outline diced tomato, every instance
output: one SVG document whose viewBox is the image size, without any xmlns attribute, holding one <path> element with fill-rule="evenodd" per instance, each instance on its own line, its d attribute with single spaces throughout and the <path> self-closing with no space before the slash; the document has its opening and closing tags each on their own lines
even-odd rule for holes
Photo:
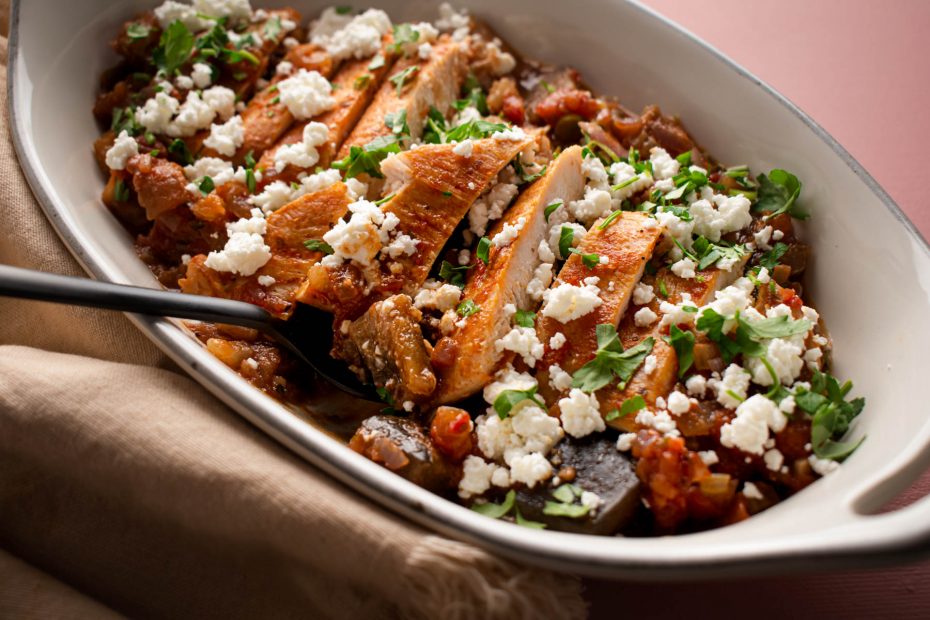
<svg viewBox="0 0 930 620">
<path fill-rule="evenodd" d="M 441 406 L 436 411 L 430 426 L 430 436 L 437 449 L 454 461 L 461 461 L 474 450 L 474 438 L 473 433 L 474 425 L 467 411 L 455 407 Z"/>
</svg>

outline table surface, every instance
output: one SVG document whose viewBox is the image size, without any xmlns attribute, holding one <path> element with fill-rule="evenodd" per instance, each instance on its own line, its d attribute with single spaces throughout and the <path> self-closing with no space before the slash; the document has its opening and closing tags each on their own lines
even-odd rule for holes
<svg viewBox="0 0 930 620">
<path fill-rule="evenodd" d="M 930 24 L 930 0 L 854 0 L 703 0 L 643 0 L 647 5 L 693 32 L 782 93 L 820 124 L 862 164 L 888 192 L 926 238 L 930 238 L 930 209 L 924 209 L 923 150 L 930 141 L 930 41 L 925 35 Z M 635 616 L 640 612 L 654 618 L 719 615 L 722 609 L 749 611 L 754 618 L 783 617 L 788 609 L 794 618 L 856 617 L 930 617 L 930 562 L 888 570 L 798 577 L 778 577 L 727 583 L 641 585 L 590 580 L 586 583 L 593 617 Z M 908 500 L 930 491 L 930 476 L 925 476 L 908 494 Z"/>
</svg>

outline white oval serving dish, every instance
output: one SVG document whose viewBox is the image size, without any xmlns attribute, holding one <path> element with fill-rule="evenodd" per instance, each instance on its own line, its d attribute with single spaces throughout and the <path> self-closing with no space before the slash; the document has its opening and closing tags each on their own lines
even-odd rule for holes
<svg viewBox="0 0 930 620">
<path fill-rule="evenodd" d="M 186 371 L 240 414 L 315 465 L 370 498 L 431 529 L 530 563 L 586 574 L 641 579 L 689 579 L 872 564 L 925 555 L 930 548 L 930 497 L 894 513 L 868 516 L 930 466 L 930 422 L 922 395 L 930 331 L 930 251 L 925 241 L 882 189 L 830 136 L 783 97 L 701 41 L 641 5 L 615 0 L 516 0 L 503 4 L 494 0 L 466 0 L 459 3 L 486 20 L 510 43 L 531 57 L 577 67 L 597 91 L 619 96 L 629 108 L 657 102 L 668 113 L 679 114 L 699 141 L 724 162 L 750 164 L 756 171 L 784 166 L 804 181 L 803 201 L 814 216 L 801 233 L 815 249 L 807 284 L 835 339 L 835 375 L 856 381 L 855 394 L 867 396 L 867 407 L 853 431 L 869 438 L 839 471 L 771 509 L 738 525 L 696 534 L 648 539 L 605 538 L 532 530 L 489 519 L 421 489 L 364 458 L 251 387 L 211 355 L 173 321 L 132 316 L 134 322 Z M 157 282 L 134 254 L 131 239 L 99 201 L 103 181 L 90 153 L 98 131 L 91 112 L 99 74 L 117 60 L 107 45 L 121 22 L 155 2 L 96 0 L 64 3 L 59 0 L 14 0 L 9 59 L 9 98 L 15 147 L 32 189 L 59 234 L 87 271 L 97 279 L 155 287 Z M 373 3 L 396 19 L 435 19 L 435 3 L 379 0 Z M 280 3 L 255 1 L 253 5 L 289 4 L 311 17 L 324 5 L 316 1 L 294 0 Z"/>
</svg>

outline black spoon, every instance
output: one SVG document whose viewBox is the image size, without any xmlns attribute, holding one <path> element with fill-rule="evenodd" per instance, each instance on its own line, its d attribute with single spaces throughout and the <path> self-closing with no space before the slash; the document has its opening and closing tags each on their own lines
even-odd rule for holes
<svg viewBox="0 0 930 620">
<path fill-rule="evenodd" d="M 37 300 L 128 312 L 157 317 L 171 317 L 237 325 L 257 329 L 274 339 L 336 387 L 356 397 L 377 401 L 377 396 L 371 386 L 362 384 L 346 365 L 332 358 L 329 353 L 332 345 L 332 315 L 301 304 L 288 322 L 277 319 L 260 307 L 244 302 L 149 288 L 101 282 L 88 279 L 58 275 L 4 265 L 0 265 L 0 296 Z"/>
</svg>

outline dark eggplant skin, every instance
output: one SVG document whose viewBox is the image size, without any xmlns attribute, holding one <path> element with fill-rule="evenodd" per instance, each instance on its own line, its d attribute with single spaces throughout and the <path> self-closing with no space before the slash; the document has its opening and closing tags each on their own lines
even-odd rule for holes
<svg viewBox="0 0 930 620">
<path fill-rule="evenodd" d="M 582 490 L 596 493 L 603 501 L 593 517 L 589 514 L 580 518 L 555 517 L 543 514 L 543 509 L 547 501 L 553 501 L 551 485 L 517 491 L 516 502 L 522 516 L 531 520 L 545 523 L 548 529 L 568 532 L 601 535 L 613 535 L 627 525 L 633 518 L 640 503 L 640 483 L 633 464 L 629 456 L 617 450 L 615 438 L 610 433 L 593 435 L 580 439 L 566 437 L 554 450 L 553 460 L 559 463 L 560 471 L 574 470 L 575 477 L 570 482 Z"/>
</svg>

